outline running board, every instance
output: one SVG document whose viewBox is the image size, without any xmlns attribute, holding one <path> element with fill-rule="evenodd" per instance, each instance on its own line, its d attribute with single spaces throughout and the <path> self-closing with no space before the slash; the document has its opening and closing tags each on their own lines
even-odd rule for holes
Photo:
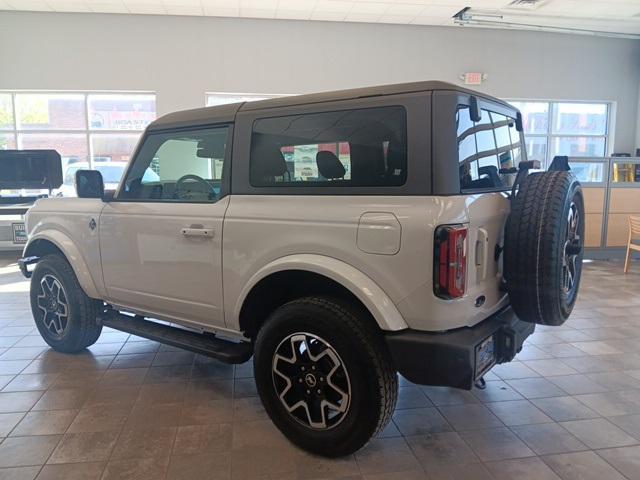
<svg viewBox="0 0 640 480">
<path fill-rule="evenodd" d="M 200 354 L 205 356 L 214 358 L 222 362 L 230 364 L 239 364 L 248 361 L 253 354 L 253 349 L 251 344 L 247 342 L 236 343 L 218 338 L 214 335 L 209 333 L 200 333 L 146 320 L 142 317 L 125 315 L 113 310 L 106 311 L 102 319 L 103 325 L 121 331 Z"/>
</svg>

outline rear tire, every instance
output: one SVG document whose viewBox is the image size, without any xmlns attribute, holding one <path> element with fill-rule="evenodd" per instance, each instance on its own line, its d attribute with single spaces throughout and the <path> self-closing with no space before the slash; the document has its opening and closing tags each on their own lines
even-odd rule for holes
<svg viewBox="0 0 640 480">
<path fill-rule="evenodd" d="M 397 375 L 382 337 L 363 312 L 341 302 L 319 297 L 306 297 L 285 304 L 272 313 L 258 334 L 255 345 L 254 366 L 257 388 L 266 410 L 274 423 L 293 443 L 310 452 L 329 457 L 348 455 L 358 450 L 387 425 L 395 408 L 398 390 Z"/>
<path fill-rule="evenodd" d="M 584 202 L 581 186 L 570 171 L 549 171 L 529 175 L 523 183 L 512 204 L 512 209 L 506 225 L 504 267 L 506 284 L 512 306 L 520 319 L 532 323 L 557 326 L 563 324 L 571 313 L 576 301 L 580 283 L 584 245 Z"/>
<path fill-rule="evenodd" d="M 37 327 L 44 340 L 54 349 L 61 352 L 70 353 L 78 352 L 95 343 L 100 335 L 103 326 L 97 319 L 101 302 L 87 296 L 82 289 L 72 268 L 68 262 L 59 255 L 46 255 L 38 262 L 31 278 L 30 297 L 33 316 Z"/>
</svg>

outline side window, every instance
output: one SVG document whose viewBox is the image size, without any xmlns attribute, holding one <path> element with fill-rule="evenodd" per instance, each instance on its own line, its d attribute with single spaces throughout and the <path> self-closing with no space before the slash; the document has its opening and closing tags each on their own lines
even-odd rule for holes
<svg viewBox="0 0 640 480">
<path fill-rule="evenodd" d="M 473 123 L 470 119 L 468 106 L 459 106 L 456 115 L 456 119 L 458 143 L 460 184 L 462 191 L 477 190 L 502 190 L 510 187 L 516 177 L 511 168 L 517 167 L 521 159 L 520 135 L 515 128 L 515 120 L 510 117 L 483 109 L 481 111 L 481 120 Z"/>
<path fill-rule="evenodd" d="M 399 186 L 405 183 L 407 175 L 406 114 L 403 107 L 383 107 L 377 108 L 306 114 L 256 120 L 253 125 L 250 162 L 250 178 L 252 186 Z"/>
<path fill-rule="evenodd" d="M 216 202 L 221 196 L 222 177 L 229 130 L 227 126 L 213 128 L 163 133 L 153 133 L 147 136 L 126 178 L 121 198 L 146 201 L 183 202 Z"/>
</svg>

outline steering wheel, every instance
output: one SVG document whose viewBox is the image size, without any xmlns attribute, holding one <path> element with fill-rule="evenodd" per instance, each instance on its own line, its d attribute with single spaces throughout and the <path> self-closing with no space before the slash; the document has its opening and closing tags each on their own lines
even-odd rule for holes
<svg viewBox="0 0 640 480">
<path fill-rule="evenodd" d="M 186 189 L 182 186 L 188 181 L 194 181 L 204 186 L 205 187 L 202 193 L 209 192 L 208 196 L 210 200 L 211 199 L 215 199 L 217 197 L 217 193 L 211 184 L 201 177 L 197 175 L 193 174 L 182 175 L 176 182 L 175 191 L 175 196 L 178 198 L 187 198 L 193 192 Z"/>
</svg>

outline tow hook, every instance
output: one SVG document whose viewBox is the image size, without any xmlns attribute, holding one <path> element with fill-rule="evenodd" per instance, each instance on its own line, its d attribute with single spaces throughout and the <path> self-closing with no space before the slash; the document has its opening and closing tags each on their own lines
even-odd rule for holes
<svg viewBox="0 0 640 480">
<path fill-rule="evenodd" d="M 34 256 L 25 257 L 18 260 L 18 265 L 22 274 L 26 278 L 31 278 L 32 274 L 28 269 L 29 265 L 39 262 L 40 257 Z"/>
</svg>

